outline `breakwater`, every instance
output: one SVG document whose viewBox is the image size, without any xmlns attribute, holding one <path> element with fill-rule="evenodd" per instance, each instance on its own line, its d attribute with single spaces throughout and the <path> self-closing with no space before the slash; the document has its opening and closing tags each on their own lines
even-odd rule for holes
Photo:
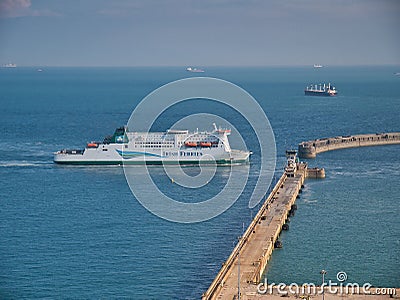
<svg viewBox="0 0 400 300">
<path fill-rule="evenodd" d="M 311 169 L 308 171 L 307 164 L 301 162 L 294 165 L 291 162 L 286 168 L 284 173 L 280 178 L 254 218 L 232 252 L 211 284 L 207 291 L 203 294 L 202 299 L 233 299 L 239 294 L 253 294 L 256 286 L 259 282 L 275 247 L 281 247 L 282 245 L 278 239 L 281 231 L 289 229 L 288 217 L 293 215 L 296 208 L 295 203 L 303 187 L 304 180 L 309 176 L 316 178 L 323 178 L 325 175 L 324 169 Z"/>
<path fill-rule="evenodd" d="M 330 138 L 317 139 L 312 141 L 303 142 L 298 145 L 298 153 L 299 157 L 304 158 L 315 158 L 318 153 L 340 149 L 358 147 L 373 146 L 395 144 L 400 144 L 400 132 L 391 132 L 393 133 L 365 134 L 361 135 L 341 136 Z"/>
</svg>

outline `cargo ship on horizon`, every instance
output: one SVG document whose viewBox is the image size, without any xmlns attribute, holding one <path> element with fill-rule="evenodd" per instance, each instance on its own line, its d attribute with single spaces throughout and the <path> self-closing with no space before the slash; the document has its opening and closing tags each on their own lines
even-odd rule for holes
<svg viewBox="0 0 400 300">
<path fill-rule="evenodd" d="M 1 67 L 6 68 L 15 68 L 18 66 L 16 64 L 12 63 L 9 63 L 5 64 Z"/>
<path fill-rule="evenodd" d="M 305 95 L 310 96 L 335 96 L 337 95 L 337 91 L 336 88 L 329 83 L 327 84 L 324 83 L 322 86 L 322 84 L 316 85 L 310 84 L 312 85 L 307 86 L 305 90 L 304 91 Z"/>
</svg>

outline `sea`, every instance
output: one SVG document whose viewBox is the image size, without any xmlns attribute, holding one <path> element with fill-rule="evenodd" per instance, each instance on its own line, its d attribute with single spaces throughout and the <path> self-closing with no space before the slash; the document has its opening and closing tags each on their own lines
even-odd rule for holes
<svg viewBox="0 0 400 300">
<path fill-rule="evenodd" d="M 231 122 L 244 137 L 247 148 L 253 152 L 250 160 L 248 182 L 235 203 L 223 213 L 209 220 L 195 223 L 183 223 L 168 221 L 149 212 L 132 194 L 121 166 L 66 166 L 53 164 L 53 152 L 65 148 L 82 149 L 88 142 L 101 140 L 117 128 L 126 124 L 134 108 L 152 91 L 175 80 L 198 76 L 204 76 L 226 80 L 237 85 L 254 97 L 267 116 L 274 133 L 276 144 L 275 180 L 282 174 L 285 162 L 285 149 L 297 148 L 299 142 L 320 138 L 356 134 L 400 131 L 400 77 L 393 74 L 400 71 L 400 66 L 357 66 L 313 68 L 308 67 L 209 67 L 202 73 L 189 73 L 182 67 L 93 68 L 69 68 L 41 67 L 42 72 L 32 67 L 0 68 L 0 299 L 200 299 L 227 258 L 259 207 L 249 208 L 249 199 L 258 177 L 262 158 L 257 138 L 248 122 L 230 107 L 204 99 L 192 99 L 174 106 L 162 113 L 153 128 L 162 132 L 177 121 L 191 114 L 205 113 L 219 116 Z M 289 231 L 281 233 L 282 248 L 274 252 L 264 275 L 268 282 L 299 283 L 309 282 L 321 283 L 321 269 L 327 270 L 326 280 L 336 281 L 337 272 L 347 272 L 347 282 L 387 287 L 400 286 L 400 145 L 338 150 L 319 154 L 316 159 L 306 160 L 310 166 L 325 167 L 327 177 L 322 180 L 306 180 L 303 193 L 297 201 L 298 209 L 291 219 Z M 161 189 L 179 201 L 197 201 L 209 193 L 215 196 L 226 183 L 227 168 L 218 168 L 206 194 L 173 184 L 161 167 L 151 167 L 151 176 Z M 329 98 L 304 96 L 304 89 L 307 85 L 331 82 L 336 87 L 339 96 Z M 186 167 L 186 173 L 199 171 L 194 167 Z"/>
</svg>

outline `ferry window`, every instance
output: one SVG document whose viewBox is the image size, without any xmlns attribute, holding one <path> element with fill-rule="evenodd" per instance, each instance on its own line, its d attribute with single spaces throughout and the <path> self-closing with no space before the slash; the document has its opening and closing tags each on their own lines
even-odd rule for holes
<svg viewBox="0 0 400 300">
<path fill-rule="evenodd" d="M 128 145 L 125 145 L 125 148 L 128 148 Z M 106 151 L 107 151 L 107 150 L 106 149 Z"/>
<path fill-rule="evenodd" d="M 108 149 L 107 148 L 103 148 L 102 151 L 108 151 Z"/>
</svg>

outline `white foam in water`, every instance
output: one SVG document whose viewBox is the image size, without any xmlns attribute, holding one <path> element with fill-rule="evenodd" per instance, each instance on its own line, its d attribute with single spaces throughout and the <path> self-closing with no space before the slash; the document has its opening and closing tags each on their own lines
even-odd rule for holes
<svg viewBox="0 0 400 300">
<path fill-rule="evenodd" d="M 304 203 L 310 204 L 312 203 L 316 203 L 319 201 L 317 200 L 310 200 L 304 199 Z"/>
<path fill-rule="evenodd" d="M 47 162 L 37 161 L 0 161 L 0 167 L 37 167 L 45 164 L 49 164 Z"/>
</svg>

